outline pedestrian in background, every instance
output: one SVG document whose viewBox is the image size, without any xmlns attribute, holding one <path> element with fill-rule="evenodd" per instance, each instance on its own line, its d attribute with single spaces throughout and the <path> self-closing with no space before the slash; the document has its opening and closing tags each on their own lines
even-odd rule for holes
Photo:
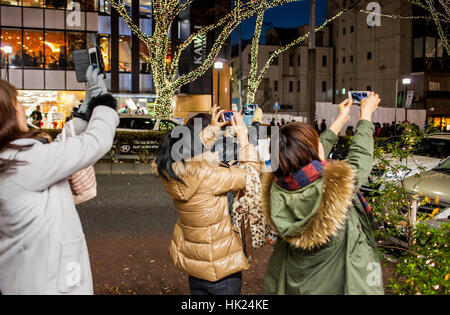
<svg viewBox="0 0 450 315">
<path fill-rule="evenodd" d="M 75 205 L 68 178 L 75 173 L 95 163 L 110 150 L 119 120 L 116 110 L 116 100 L 107 91 L 101 74 L 89 67 L 87 74 L 88 79 L 85 102 L 72 122 L 77 135 L 64 141 L 59 136 L 52 144 L 35 138 L 41 132 L 28 130 L 24 108 L 17 101 L 17 89 L 5 81 L 0 80 L 0 256 L 0 291 L 7 295 L 26 294 L 40 295 L 45 294 L 93 294 L 93 286 L 88 251 L 81 224 Z"/>
<path fill-rule="evenodd" d="M 201 119 L 203 129 L 200 135 L 196 135 L 189 121 L 187 125 L 192 136 L 189 140 L 191 144 L 191 151 L 188 158 L 183 156 L 182 160 L 175 162 L 174 158 L 171 153 L 174 146 L 179 140 L 168 133 L 160 143 L 157 159 L 157 169 L 166 190 L 172 198 L 178 214 L 178 220 L 175 226 L 169 252 L 175 266 L 189 276 L 189 284 L 192 295 L 237 295 L 241 293 L 242 281 L 242 272 L 250 267 L 243 251 L 242 241 L 236 228 L 232 226 L 228 206 L 227 192 L 232 191 L 238 191 L 246 188 L 246 180 L 249 173 L 246 169 L 221 163 L 217 152 L 209 151 L 221 134 L 221 127 L 227 123 L 219 123 L 219 118 L 223 111 L 217 112 L 218 108 L 214 106 L 210 120 Z M 234 112 L 231 122 L 234 131 L 240 143 L 239 158 L 239 163 L 259 172 L 258 154 L 253 145 L 249 144 L 247 128 L 240 113 Z M 199 137 L 205 152 L 201 154 L 197 154 L 194 149 L 195 137 Z"/>
<path fill-rule="evenodd" d="M 326 131 L 327 129 L 326 121 L 324 118 L 321 123 L 320 129 L 320 133 L 322 133 Z"/>
<path fill-rule="evenodd" d="M 264 282 L 264 294 L 306 294 L 310 295 L 349 294 L 383 294 L 381 267 L 375 242 L 372 234 L 368 213 L 370 209 L 358 189 L 368 179 L 373 163 L 373 149 L 374 145 L 372 115 L 380 102 L 379 96 L 373 93 L 361 102 L 361 116 L 346 160 L 330 163 L 324 160 L 338 140 L 338 135 L 348 120 L 352 103 L 349 99 L 339 105 L 339 117 L 320 137 L 310 125 L 299 123 L 290 124 L 280 129 L 279 154 L 279 168 L 274 173 L 274 181 L 263 185 L 263 204 L 266 209 L 267 219 L 280 236 L 268 264 Z"/>
</svg>

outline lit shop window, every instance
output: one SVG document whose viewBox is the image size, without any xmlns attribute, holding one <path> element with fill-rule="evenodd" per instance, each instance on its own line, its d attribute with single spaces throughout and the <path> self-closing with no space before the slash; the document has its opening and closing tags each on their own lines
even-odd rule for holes
<svg viewBox="0 0 450 315">
<path fill-rule="evenodd" d="M 67 58 L 67 65 L 68 69 L 74 69 L 72 54 L 73 51 L 84 49 L 86 48 L 86 38 L 85 33 L 79 32 L 67 32 L 66 35 Z"/>
<path fill-rule="evenodd" d="M 41 8 L 44 7 L 44 0 L 22 0 L 22 5 L 25 7 L 37 7 Z"/>
<path fill-rule="evenodd" d="M 131 50 L 131 36 L 120 36 L 119 39 L 119 71 L 124 72 L 131 72 L 131 55 L 132 57 Z"/>
<path fill-rule="evenodd" d="M 105 13 L 110 14 L 111 10 L 111 6 L 108 0 L 100 0 L 99 3 L 99 8 L 101 13 Z"/>
<path fill-rule="evenodd" d="M 45 33 L 45 39 L 44 43 L 45 47 L 45 65 L 46 69 L 65 69 L 67 65 L 67 51 L 64 36 L 64 32 L 56 32 L 58 31 L 52 32 L 49 31 Z"/>
<path fill-rule="evenodd" d="M 38 30 L 23 30 L 23 48 L 22 63 L 24 68 L 43 68 L 44 64 L 44 46 L 43 48 L 44 39 L 43 32 Z"/>
<path fill-rule="evenodd" d="M 0 59 L 2 67 L 6 64 L 7 59 L 7 55 L 5 51 L 5 47 L 11 47 L 11 53 L 8 54 L 8 58 L 10 67 L 22 67 L 22 34 L 21 30 L 11 29 L 7 29 L 3 28 L 1 31 L 1 40 L 0 38 L 2 50 L 0 50 Z"/>
<path fill-rule="evenodd" d="M 425 57 L 428 58 L 432 58 L 436 57 L 436 39 L 431 37 L 426 37 L 425 42 L 426 43 L 425 50 Z"/>
<path fill-rule="evenodd" d="M 81 0 L 83 1 L 78 0 L 73 2 L 76 2 L 81 3 L 82 10 L 87 11 L 97 11 L 98 9 L 98 0 Z"/>
<path fill-rule="evenodd" d="M 97 45 L 97 33 L 86 33 L 86 48 L 90 48 L 98 46 Z"/>
<path fill-rule="evenodd" d="M 149 73 L 151 72 L 150 59 L 150 54 L 147 45 L 140 41 L 140 72 L 143 73 Z"/>
<path fill-rule="evenodd" d="M 67 6 L 67 1 L 65 0 L 45 0 L 45 6 L 46 8 L 61 9 L 65 9 Z M 69 1 L 70 3 L 70 0 Z"/>
<path fill-rule="evenodd" d="M 99 37 L 99 41 L 103 58 L 104 63 L 105 67 L 105 71 L 109 71 L 111 70 L 110 51 L 110 36 L 106 34 L 100 34 Z"/>
<path fill-rule="evenodd" d="M 0 4 L 2 5 L 19 6 L 21 5 L 21 1 L 19 0 L 16 1 L 12 0 L 0 0 Z"/>
</svg>

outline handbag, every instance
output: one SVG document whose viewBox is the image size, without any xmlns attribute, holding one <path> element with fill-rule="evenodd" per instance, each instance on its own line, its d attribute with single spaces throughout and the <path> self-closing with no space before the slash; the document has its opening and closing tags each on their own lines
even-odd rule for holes
<svg viewBox="0 0 450 315">
<path fill-rule="evenodd" d="M 75 204 L 79 204 L 85 202 L 94 198 L 97 196 L 97 185 L 94 167 L 92 165 L 88 167 L 77 172 L 68 178 Z M 68 123 L 72 136 L 76 136 L 75 131 L 73 124 L 73 121 L 69 121 Z M 62 141 L 66 141 L 66 127 L 62 131 Z"/>
</svg>

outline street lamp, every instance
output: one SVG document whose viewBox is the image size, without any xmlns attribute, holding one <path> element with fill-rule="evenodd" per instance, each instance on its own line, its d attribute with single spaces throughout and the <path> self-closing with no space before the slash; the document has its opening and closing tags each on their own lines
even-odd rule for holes
<svg viewBox="0 0 450 315">
<path fill-rule="evenodd" d="M 219 61 L 216 61 L 214 64 L 214 69 L 216 69 L 218 73 L 218 80 L 217 97 L 217 104 L 220 109 L 220 101 L 219 103 L 220 97 L 220 72 L 223 68 L 224 66 L 223 62 Z"/>
<path fill-rule="evenodd" d="M 3 46 L 2 49 L 3 51 L 6 55 L 6 71 L 5 78 L 9 84 L 9 56 L 12 52 L 12 47 L 10 46 Z"/>
<path fill-rule="evenodd" d="M 395 122 L 397 125 L 397 116 L 398 98 L 398 87 L 399 79 L 397 79 L 396 82 L 396 88 L 395 105 Z M 402 84 L 405 85 L 405 86 L 410 84 L 411 83 L 411 79 L 409 78 L 403 78 L 402 80 Z M 395 127 L 395 137 L 397 134 L 397 127 Z M 405 98 L 405 97 L 406 96 L 402 97 Z M 406 117 L 406 112 L 405 115 Z"/>
</svg>

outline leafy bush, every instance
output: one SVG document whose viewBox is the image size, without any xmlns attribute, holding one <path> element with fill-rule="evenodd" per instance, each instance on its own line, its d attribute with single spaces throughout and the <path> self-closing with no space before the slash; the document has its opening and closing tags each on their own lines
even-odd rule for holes
<svg viewBox="0 0 450 315">
<path fill-rule="evenodd" d="M 414 245 L 407 249 L 399 259 L 399 263 L 395 267 L 397 274 L 395 278 L 391 278 L 389 282 L 388 287 L 393 294 L 411 295 L 416 294 L 437 295 L 446 295 L 450 294 L 450 265 L 448 262 L 450 258 L 450 253 L 449 249 L 450 243 L 450 224 L 443 223 L 440 230 L 429 227 L 423 224 L 417 224 L 415 231 L 415 237 L 416 241 Z"/>
<path fill-rule="evenodd" d="M 396 275 L 388 281 L 388 289 L 394 294 L 450 294 L 450 265 L 448 264 L 450 239 L 450 224 L 442 224 L 442 230 L 434 229 L 422 223 L 434 217 L 439 212 L 438 208 L 431 214 L 425 214 L 418 218 L 412 204 L 431 204 L 431 200 L 427 197 L 422 200 L 420 195 L 411 195 L 405 188 L 404 181 L 411 170 L 405 163 L 395 163 L 398 161 L 413 160 L 413 154 L 415 147 L 423 138 L 428 136 L 430 131 L 422 132 L 410 124 L 404 127 L 404 133 L 399 141 L 389 143 L 385 146 L 376 148 L 374 154 L 377 162 L 374 166 L 376 173 L 385 175 L 372 180 L 371 184 L 373 191 L 367 198 L 372 207 L 375 219 L 378 223 L 378 229 L 373 233 L 378 241 L 380 254 L 393 256 L 400 261 L 395 267 Z M 419 178 L 425 169 L 417 164 L 418 172 L 415 176 Z M 438 198 L 434 202 L 438 205 Z"/>
</svg>

